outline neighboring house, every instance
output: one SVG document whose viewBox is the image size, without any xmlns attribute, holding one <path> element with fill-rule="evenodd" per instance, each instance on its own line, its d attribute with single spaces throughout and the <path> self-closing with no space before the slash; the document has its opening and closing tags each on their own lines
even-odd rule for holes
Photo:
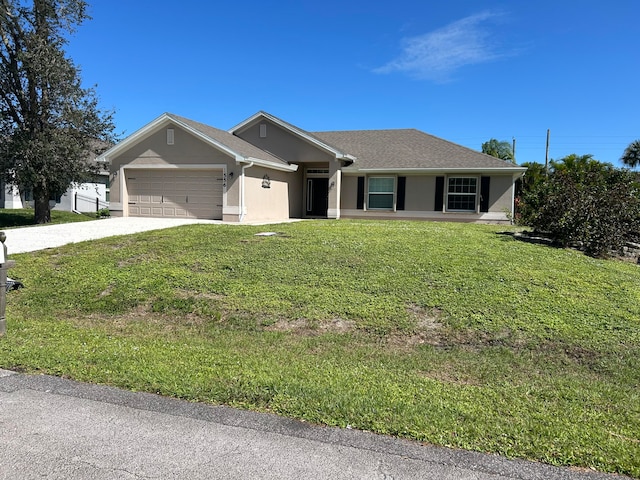
<svg viewBox="0 0 640 480">
<path fill-rule="evenodd" d="M 102 167 L 95 178 L 95 182 L 90 182 L 71 185 L 64 194 L 50 200 L 51 208 L 55 210 L 82 212 L 95 212 L 109 207 L 109 172 Z M 31 192 L 27 192 L 21 193 L 15 186 L 5 185 L 0 181 L 0 208 L 11 209 L 18 209 L 28 207 L 33 208 L 34 204 Z"/>
<path fill-rule="evenodd" d="M 509 222 L 513 211 L 515 181 L 526 169 L 413 129 L 318 132 L 307 132 L 265 112 L 259 112 L 228 131 L 220 130 L 173 114 L 165 113 L 98 157 L 97 161 L 108 161 L 111 165 L 110 211 L 113 216 L 196 217 L 236 222 L 306 218 L 362 218 L 425 219 L 476 222 Z"/>
<path fill-rule="evenodd" d="M 56 210 L 82 212 L 95 212 L 109 207 L 108 196 L 108 187 L 105 180 L 98 178 L 95 183 L 88 183 L 76 184 L 72 186 L 62 195 L 50 201 L 51 209 Z M 8 186 L 3 189 L 0 185 L 1 192 L 0 197 L 0 208 L 10 209 L 33 208 L 34 204 L 33 200 L 29 192 L 22 196 L 16 187 Z M 108 180 L 108 174 L 103 177 Z"/>
</svg>

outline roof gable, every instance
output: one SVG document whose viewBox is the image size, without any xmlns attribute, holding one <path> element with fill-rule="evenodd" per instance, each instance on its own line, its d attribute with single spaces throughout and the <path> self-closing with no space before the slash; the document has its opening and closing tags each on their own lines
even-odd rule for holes
<svg viewBox="0 0 640 480">
<path fill-rule="evenodd" d="M 347 152 L 345 152 L 318 137 L 313 134 L 302 129 L 264 111 L 260 111 L 229 130 L 232 135 L 238 135 L 261 121 L 266 120 L 275 124 L 294 135 L 319 148 L 333 155 L 338 159 L 345 160 L 352 162 L 356 159 Z"/>
<path fill-rule="evenodd" d="M 102 154 L 97 160 L 107 161 L 120 154 L 162 129 L 170 125 L 174 125 L 183 129 L 208 144 L 234 158 L 237 163 L 248 163 L 253 162 L 269 168 L 287 171 L 295 171 L 298 167 L 260 149 L 225 131 L 169 113 L 165 113 L 135 132 L 124 140 Z"/>
</svg>

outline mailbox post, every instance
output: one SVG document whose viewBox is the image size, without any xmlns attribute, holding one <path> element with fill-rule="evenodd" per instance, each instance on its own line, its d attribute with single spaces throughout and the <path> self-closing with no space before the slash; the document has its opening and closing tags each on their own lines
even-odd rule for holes
<svg viewBox="0 0 640 480">
<path fill-rule="evenodd" d="M 3 336 L 6 332 L 7 327 L 5 313 L 6 309 L 7 279 L 7 270 L 15 265 L 15 261 L 7 259 L 7 248 L 5 244 L 6 236 L 5 231 L 0 231 L 0 241 L 2 244 L 0 248 L 0 336 Z"/>
</svg>

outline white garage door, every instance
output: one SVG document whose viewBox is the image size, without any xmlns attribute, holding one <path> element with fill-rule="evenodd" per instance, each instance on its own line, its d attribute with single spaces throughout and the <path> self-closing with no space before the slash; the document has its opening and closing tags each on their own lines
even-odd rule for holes
<svg viewBox="0 0 640 480">
<path fill-rule="evenodd" d="M 129 215 L 143 217 L 199 218 L 206 219 L 222 219 L 223 189 L 223 175 L 221 170 L 189 170 L 185 171 L 173 169 L 169 170 L 131 170 L 126 173 L 129 198 Z"/>
</svg>

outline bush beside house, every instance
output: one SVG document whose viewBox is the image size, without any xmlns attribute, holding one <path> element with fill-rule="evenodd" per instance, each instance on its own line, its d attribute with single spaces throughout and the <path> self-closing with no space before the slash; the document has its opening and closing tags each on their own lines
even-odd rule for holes
<svg viewBox="0 0 640 480">
<path fill-rule="evenodd" d="M 618 169 L 609 164 L 598 162 L 588 155 L 582 156 L 571 155 L 557 162 L 552 162 L 549 174 L 541 176 L 541 165 L 530 167 L 523 180 L 520 194 L 517 200 L 517 222 L 547 234 L 558 243 L 564 246 L 577 246 L 592 256 L 606 256 L 612 253 L 622 253 L 627 242 L 640 242 L 640 182 L 637 173 L 624 169 Z"/>
</svg>

